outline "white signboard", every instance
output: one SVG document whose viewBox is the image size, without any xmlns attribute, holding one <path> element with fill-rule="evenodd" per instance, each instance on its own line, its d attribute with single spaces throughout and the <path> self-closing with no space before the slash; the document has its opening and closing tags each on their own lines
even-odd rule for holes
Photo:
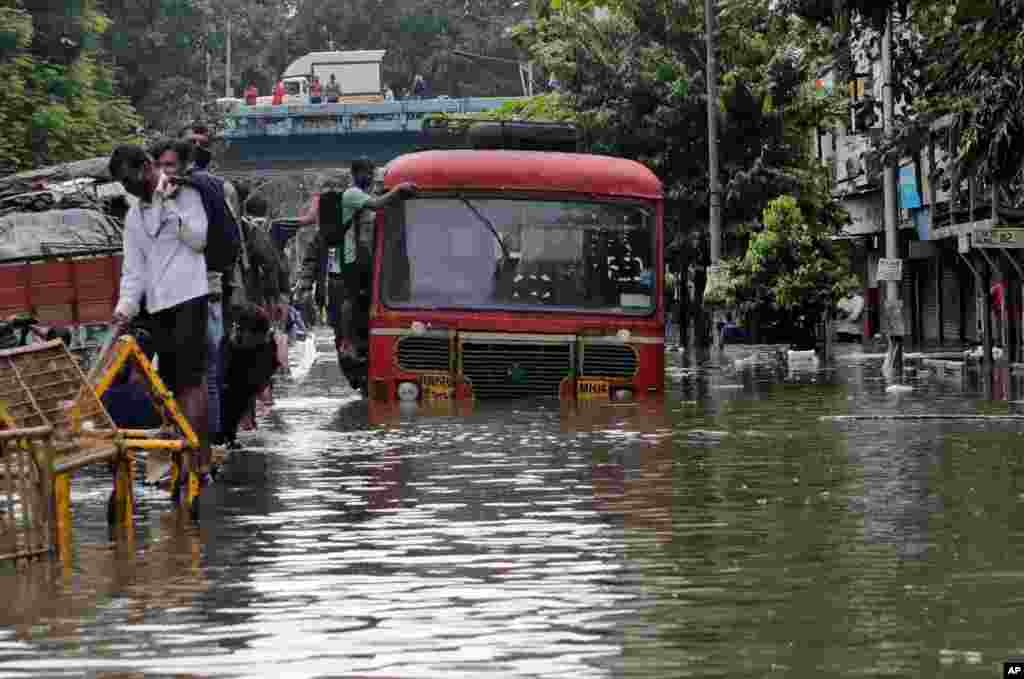
<svg viewBox="0 0 1024 679">
<path fill-rule="evenodd" d="M 969 254 L 971 247 L 971 241 L 970 234 L 966 233 L 962 233 L 957 235 L 958 241 L 958 252 L 961 254 Z"/>
<path fill-rule="evenodd" d="M 981 248 L 998 248 L 1019 249 L 1024 248 L 1024 229 L 1018 228 L 997 228 L 993 229 L 981 229 L 977 230 L 972 233 L 972 240 L 974 247 Z"/>
<path fill-rule="evenodd" d="M 903 259 L 889 259 L 883 258 L 878 261 L 877 279 L 880 281 L 902 281 L 902 276 Z"/>
</svg>

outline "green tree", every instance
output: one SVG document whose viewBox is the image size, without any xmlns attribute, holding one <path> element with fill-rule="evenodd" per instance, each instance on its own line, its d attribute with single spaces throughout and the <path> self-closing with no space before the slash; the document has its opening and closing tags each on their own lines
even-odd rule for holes
<svg viewBox="0 0 1024 679">
<path fill-rule="evenodd" d="M 133 138 L 139 121 L 128 101 L 116 94 L 113 73 L 97 59 L 98 38 L 110 24 L 91 2 L 69 3 L 62 37 L 75 42 L 75 47 L 66 51 L 55 48 L 35 33 L 34 14 L 6 3 L 0 6 L 0 25 L 5 36 L 0 51 L 0 83 L 6 94 L 5 104 L 0 111 L 0 129 L 5 130 L 0 140 L 0 164 L 8 171 L 96 156 L 109 152 L 115 144 Z M 42 25 L 53 35 L 54 18 L 44 12 Z"/>
<path fill-rule="evenodd" d="M 912 112 L 911 123 L 926 124 L 939 115 L 950 113 L 955 116 L 949 148 L 954 158 L 953 171 L 960 176 L 977 175 L 986 180 L 1004 182 L 1019 179 L 1024 158 L 1024 111 L 1020 94 L 1024 89 L 1024 7 L 1021 3 L 1002 0 L 982 3 L 965 0 L 935 6 L 922 2 L 915 3 L 915 28 L 924 35 L 923 72 L 925 86 Z M 913 128 L 909 126 L 901 152 L 914 147 Z"/>
<path fill-rule="evenodd" d="M 953 161 L 946 169 L 947 176 L 977 176 L 984 182 L 1014 183 L 1024 186 L 1021 169 L 1024 164 L 1024 117 L 1019 94 L 1024 86 L 1024 5 L 1014 0 L 955 0 L 940 3 L 922 0 L 788 0 L 787 9 L 834 31 L 834 43 L 849 49 L 858 20 L 875 30 L 874 41 L 889 10 L 902 19 L 894 38 L 894 86 L 897 100 L 910 105 L 897 119 L 895 135 L 878 143 L 891 163 L 898 157 L 914 156 L 922 149 L 932 123 L 942 116 L 952 115 L 951 133 L 940 140 Z M 1019 201 L 1021 192 L 1017 189 L 1008 196 Z"/>
<path fill-rule="evenodd" d="M 827 186 L 815 193 L 805 192 L 802 200 L 790 195 L 773 198 L 764 210 L 760 229 L 752 233 L 744 256 L 725 260 L 723 266 L 726 273 L 719 288 L 707 292 L 710 301 L 727 305 L 749 314 L 766 314 L 787 319 L 790 327 L 801 330 L 802 337 L 813 342 L 813 329 L 824 313 L 834 308 L 836 303 L 859 285 L 848 269 L 849 257 L 843 242 L 832 238 L 848 220 L 845 212 L 838 208 L 827 193 Z"/>
</svg>

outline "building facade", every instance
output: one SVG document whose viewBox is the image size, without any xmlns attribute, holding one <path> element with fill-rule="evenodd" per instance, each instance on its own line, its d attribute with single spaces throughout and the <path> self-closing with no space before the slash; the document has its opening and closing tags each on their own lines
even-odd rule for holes
<svg viewBox="0 0 1024 679">
<path fill-rule="evenodd" d="M 907 344 L 918 349 L 947 348 L 961 349 L 983 344 L 987 328 L 995 346 L 1003 348 L 1002 356 L 1019 361 L 1022 356 L 1022 275 L 1015 250 L 983 247 L 984 232 L 1001 223 L 993 209 L 993 188 L 980 179 L 950 176 L 945 151 L 949 120 L 937 122 L 929 139 L 915 156 L 903 158 L 898 169 L 898 225 L 902 278 L 901 293 Z M 815 86 L 827 91 L 840 86 L 849 97 L 849 119 L 835 130 L 818 130 L 816 142 L 819 160 L 829 169 L 834 194 L 849 212 L 852 222 L 840 237 L 851 241 L 852 267 L 863 283 L 863 311 L 855 321 L 862 339 L 868 342 L 882 333 L 882 312 L 885 283 L 878 280 L 878 261 L 885 257 L 883 167 L 873 145 L 882 135 L 881 68 L 877 55 L 857 54 L 853 83 L 835 84 L 831 72 L 824 73 Z M 1002 188 L 997 205 L 1014 204 L 1018 192 Z"/>
</svg>

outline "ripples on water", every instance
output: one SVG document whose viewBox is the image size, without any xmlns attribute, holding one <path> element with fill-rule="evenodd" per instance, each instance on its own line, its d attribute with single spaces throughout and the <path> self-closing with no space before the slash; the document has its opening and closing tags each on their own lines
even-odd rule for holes
<svg viewBox="0 0 1024 679">
<path fill-rule="evenodd" d="M 0 614 L 0 677 L 80 676 L 409 677 L 841 677 L 994 676 L 1007 656 L 1024 653 L 1020 425 L 901 422 L 822 423 L 820 415 L 872 412 L 1016 412 L 1014 385 L 954 385 L 913 373 L 910 393 L 888 394 L 876 359 L 843 358 L 829 371 L 788 373 L 780 370 L 704 371 L 669 366 L 670 397 L 659 406 L 617 406 L 574 412 L 550 403 L 483 406 L 467 416 L 393 417 L 371 425 L 366 406 L 338 382 L 336 364 L 326 356 L 295 371 L 303 382 L 282 385 L 274 409 L 204 499 L 204 520 L 198 527 L 180 521 L 162 493 L 141 489 L 135 535 L 111 541 L 102 523 L 109 480 L 88 474 L 74 482 L 76 537 L 73 563 L 42 565 L 0 577 L 9 604 Z"/>
</svg>

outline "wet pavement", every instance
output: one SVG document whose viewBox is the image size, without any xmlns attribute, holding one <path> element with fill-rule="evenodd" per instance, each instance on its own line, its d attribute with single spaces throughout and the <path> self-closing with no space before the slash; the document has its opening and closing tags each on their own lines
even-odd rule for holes
<svg viewBox="0 0 1024 679">
<path fill-rule="evenodd" d="M 205 492 L 200 526 L 181 520 L 161 491 L 140 489 L 135 535 L 112 540 L 103 522 L 109 478 L 87 474 L 74 482 L 75 540 L 71 564 L 37 564 L 22 573 L 0 570 L 0 677 L 737 677 L 994 677 L 1007 657 L 1024 654 L 1024 422 L 821 421 L 821 416 L 866 413 L 1024 413 L 1018 378 L 948 380 L 910 370 L 905 384 L 913 390 L 888 391 L 879 358 L 848 352 L 832 368 L 790 371 L 744 365 L 748 347 L 729 348 L 740 369 L 704 371 L 684 367 L 673 353 L 664 404 L 569 408 L 546 402 L 480 406 L 460 415 L 389 414 L 381 419 L 343 385 L 325 339 L 321 356 L 278 386 L 274 408 L 226 465 L 221 482 Z"/>
</svg>

